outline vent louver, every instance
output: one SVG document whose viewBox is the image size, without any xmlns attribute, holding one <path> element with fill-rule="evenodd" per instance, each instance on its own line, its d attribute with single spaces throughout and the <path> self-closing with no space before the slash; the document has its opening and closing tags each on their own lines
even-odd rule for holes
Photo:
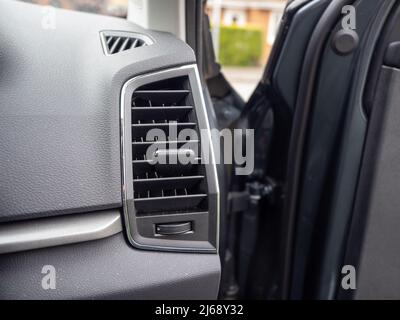
<svg viewBox="0 0 400 320">
<path fill-rule="evenodd" d="M 131 115 L 133 175 L 134 204 L 137 215 L 166 214 L 173 214 L 203 211 L 207 210 L 207 186 L 204 168 L 199 157 L 200 144 L 199 140 L 188 135 L 181 139 L 177 138 L 183 129 L 192 129 L 196 131 L 195 137 L 199 137 L 196 114 L 188 77 L 185 76 L 161 81 L 143 86 L 137 89 L 132 95 Z M 151 145 L 155 154 L 164 154 L 166 162 L 153 164 L 155 163 L 145 155 Z M 148 133 L 150 129 L 156 129 L 164 133 L 165 138 L 149 140 Z M 192 156 L 190 163 L 182 164 L 177 158 L 180 151 Z M 175 162 L 169 159 L 175 154 Z M 177 134 L 171 135 L 175 130 Z"/>
<path fill-rule="evenodd" d="M 101 34 L 102 42 L 106 55 L 111 55 L 128 50 L 145 46 L 152 44 L 151 40 L 147 37 L 143 35 L 137 34 L 133 34 L 125 32 L 102 32 Z"/>
</svg>

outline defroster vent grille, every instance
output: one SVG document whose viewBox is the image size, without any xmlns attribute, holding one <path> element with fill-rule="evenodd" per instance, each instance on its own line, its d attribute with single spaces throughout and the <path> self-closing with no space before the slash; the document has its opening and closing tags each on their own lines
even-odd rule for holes
<svg viewBox="0 0 400 320">
<path fill-rule="evenodd" d="M 128 50 L 145 46 L 152 44 L 151 39 L 144 35 L 126 32 L 104 31 L 101 34 L 101 38 L 104 49 L 105 55 L 111 55 Z"/>
</svg>

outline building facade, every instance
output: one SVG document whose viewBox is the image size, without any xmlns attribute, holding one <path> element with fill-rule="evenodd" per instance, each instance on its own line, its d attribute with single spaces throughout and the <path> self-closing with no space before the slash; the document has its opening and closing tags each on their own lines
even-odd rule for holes
<svg viewBox="0 0 400 320">
<path fill-rule="evenodd" d="M 94 13 L 97 13 L 122 17 L 126 17 L 127 13 L 128 0 L 22 0 L 28 2 L 44 5 L 50 5 L 56 7 L 67 9 L 76 10 Z"/>
</svg>

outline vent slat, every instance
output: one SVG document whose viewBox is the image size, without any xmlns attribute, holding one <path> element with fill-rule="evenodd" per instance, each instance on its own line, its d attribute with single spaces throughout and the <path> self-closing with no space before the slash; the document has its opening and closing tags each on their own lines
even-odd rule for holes
<svg viewBox="0 0 400 320">
<path fill-rule="evenodd" d="M 141 124 L 137 123 L 138 124 L 132 124 L 132 127 L 137 127 L 137 128 L 141 127 L 145 127 L 149 129 L 150 129 L 153 127 L 162 127 L 175 126 L 175 125 L 179 127 L 192 127 L 196 126 L 196 123 L 191 122 L 185 123 L 181 123 L 177 122 L 175 123 L 172 122 L 168 123 L 145 123 Z"/>
<path fill-rule="evenodd" d="M 123 51 L 127 49 L 128 49 L 129 42 L 132 40 L 129 38 L 125 38 L 125 39 L 122 45 L 121 46 L 119 51 Z"/>
<path fill-rule="evenodd" d="M 137 48 L 135 47 L 140 46 L 140 42 L 139 39 L 135 39 L 132 43 L 130 48 Z"/>
<path fill-rule="evenodd" d="M 109 47 L 114 38 L 112 37 L 108 37 L 106 41 L 106 42 Z"/>
<path fill-rule="evenodd" d="M 157 142 L 152 141 L 136 142 L 132 142 L 133 152 L 133 159 L 135 159 L 146 153 L 146 152 L 151 145 L 156 146 L 159 150 L 174 148 L 182 148 L 182 147 L 196 151 L 199 147 L 199 141 L 197 140 L 188 140 L 186 141 L 155 141 Z"/>
<path fill-rule="evenodd" d="M 131 162 L 135 165 L 141 165 L 139 164 L 148 165 L 152 165 L 151 162 L 151 160 L 147 160 L 145 159 L 141 160 L 137 159 L 139 160 L 134 160 Z M 197 163 L 193 163 L 195 164 L 199 164 L 201 162 L 201 158 L 196 158 Z M 175 164 L 173 164 L 168 164 L 168 166 L 171 166 Z M 179 165 L 181 164 L 176 164 Z M 184 165 L 187 166 L 189 165 Z"/>
<path fill-rule="evenodd" d="M 207 194 L 198 194 L 196 195 L 190 195 L 186 196 L 184 195 L 180 196 L 162 197 L 151 198 L 135 199 L 135 208 L 139 213 L 144 212 L 158 212 L 187 210 L 188 211 L 193 210 L 194 212 L 201 202 L 207 198 Z"/>
<path fill-rule="evenodd" d="M 152 144 L 164 144 L 168 145 L 172 144 L 176 144 L 178 145 L 188 143 L 199 143 L 199 140 L 188 140 L 184 141 L 149 141 L 137 142 L 133 142 L 131 143 L 135 146 L 139 146 L 143 145 L 148 146 Z"/>
<path fill-rule="evenodd" d="M 113 54 L 117 51 L 117 48 L 121 40 L 121 37 L 117 37 L 115 41 L 113 43 L 110 49 L 110 53 Z"/>
<path fill-rule="evenodd" d="M 160 107 L 154 106 L 156 107 L 148 107 L 132 108 L 132 118 L 134 122 L 136 118 L 137 119 L 142 119 L 165 120 L 172 121 L 177 120 L 184 120 L 184 117 L 188 115 L 194 108 L 190 106 L 166 107 Z"/>
<path fill-rule="evenodd" d="M 158 164 L 156 165 L 152 164 L 150 160 L 134 160 L 132 164 L 133 164 L 133 171 L 134 178 L 144 178 L 147 176 L 154 177 L 158 176 L 159 177 L 165 177 L 172 176 L 177 174 L 187 175 L 191 175 L 196 174 L 196 167 L 200 164 L 201 160 L 197 158 L 195 163 L 191 163 L 183 165 L 179 163 L 175 164 L 162 164 L 164 165 Z"/>
<path fill-rule="evenodd" d="M 162 94 L 166 95 L 181 94 L 186 94 L 186 95 L 191 92 L 190 91 L 186 89 L 173 90 L 173 89 L 171 90 L 139 90 L 135 91 L 135 96 L 150 95 L 151 95 L 151 98 L 154 98 L 154 95 L 158 95 Z"/>
<path fill-rule="evenodd" d="M 153 178 L 145 179 L 134 179 L 134 188 L 135 192 L 140 192 L 138 193 L 144 192 L 148 190 L 155 191 L 163 191 L 177 189 L 184 189 L 193 188 L 197 184 L 201 182 L 204 178 L 204 176 L 181 176 L 179 177 Z"/>
<path fill-rule="evenodd" d="M 178 133 L 179 135 L 180 130 L 189 128 L 193 128 L 193 130 L 196 126 L 196 123 L 177 123 L 173 124 L 169 123 L 146 123 L 142 124 L 132 124 L 132 137 L 135 139 L 139 139 L 144 138 L 142 139 L 146 140 L 146 136 L 150 129 L 158 129 L 162 130 L 165 134 L 167 136 L 172 128 L 176 127 Z"/>
<path fill-rule="evenodd" d="M 189 90 L 148 90 L 144 91 L 139 91 L 135 92 L 133 102 L 133 107 L 138 107 L 161 106 L 179 106 L 189 93 Z M 151 104 L 148 103 L 151 102 Z"/>
</svg>

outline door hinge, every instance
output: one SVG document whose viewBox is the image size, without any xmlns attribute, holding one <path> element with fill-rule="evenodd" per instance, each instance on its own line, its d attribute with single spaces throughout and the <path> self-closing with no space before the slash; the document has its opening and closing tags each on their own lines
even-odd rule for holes
<svg viewBox="0 0 400 320">
<path fill-rule="evenodd" d="M 235 191 L 229 192 L 228 196 L 229 214 L 235 213 L 242 212 L 246 211 L 249 207 L 250 203 L 253 204 L 257 203 L 262 200 L 266 200 L 270 204 L 274 204 L 279 197 L 279 191 L 278 184 L 272 179 L 269 178 L 264 182 L 255 181 L 246 183 L 246 189 L 242 191 Z"/>
</svg>

